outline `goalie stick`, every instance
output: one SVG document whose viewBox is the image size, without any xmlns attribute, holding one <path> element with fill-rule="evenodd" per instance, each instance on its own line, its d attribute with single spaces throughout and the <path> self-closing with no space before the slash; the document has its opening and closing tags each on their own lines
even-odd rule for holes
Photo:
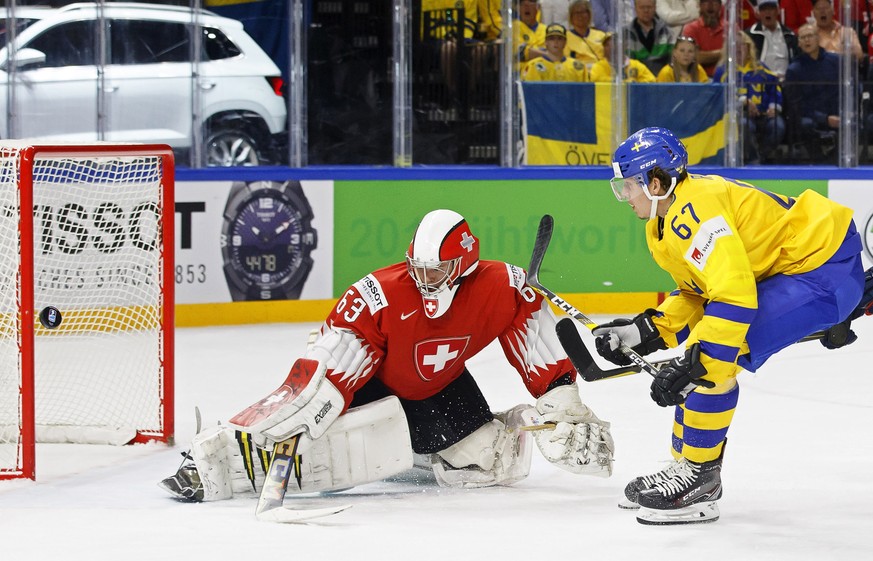
<svg viewBox="0 0 873 561">
<path fill-rule="evenodd" d="M 534 290 L 542 295 L 567 314 L 584 325 L 590 330 L 596 329 L 597 324 L 555 293 L 544 286 L 539 280 L 539 273 L 550 242 L 554 226 L 554 221 L 551 215 L 546 214 L 541 219 L 538 228 L 527 276 L 527 284 Z M 641 355 L 625 344 L 621 343 L 619 350 L 632 361 L 639 371 L 644 371 L 654 377 L 658 374 L 658 367 L 661 363 L 656 366 L 644 359 Z M 592 359 L 589 364 L 576 364 L 571 356 L 570 358 L 579 373 L 584 379 L 583 372 L 590 372 L 590 367 L 595 366 Z M 713 383 L 707 380 L 701 380 L 701 385 L 708 387 L 714 387 Z"/>
<path fill-rule="evenodd" d="M 290 477 L 293 472 L 299 484 L 301 477 L 301 457 L 297 452 L 300 433 L 275 444 L 268 472 L 263 485 L 256 510 L 257 520 L 284 523 L 292 523 L 335 514 L 351 507 L 351 505 L 341 505 L 329 507 L 303 509 L 284 507 L 283 503 Z"/>
</svg>

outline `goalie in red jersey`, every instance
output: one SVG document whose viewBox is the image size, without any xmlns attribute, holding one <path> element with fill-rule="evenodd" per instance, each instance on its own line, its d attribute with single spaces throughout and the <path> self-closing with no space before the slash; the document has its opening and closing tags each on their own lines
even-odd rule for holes
<svg viewBox="0 0 873 561">
<path fill-rule="evenodd" d="M 608 427 L 580 399 L 575 372 L 555 334 L 556 319 L 547 302 L 525 284 L 525 270 L 500 261 L 479 260 L 479 242 L 462 216 L 450 210 L 434 210 L 421 219 L 404 261 L 375 271 L 352 285 L 340 298 L 302 359 L 297 360 L 283 386 L 230 420 L 231 427 L 217 427 L 198 435 L 192 444 L 191 459 L 161 485 L 178 497 L 205 500 L 228 498 L 238 492 L 256 490 L 262 479 L 267 450 L 296 434 L 302 434 L 297 452 L 301 455 L 301 471 L 287 492 L 331 491 L 379 480 L 417 465 L 431 467 L 440 486 L 475 487 L 513 484 L 529 475 L 533 439 L 547 460 L 571 472 L 608 477 L 612 471 L 614 445 Z M 536 403 L 520 406 L 494 414 L 465 363 L 496 339 Z M 520 426 L 546 423 L 555 428 L 526 432 Z"/>
</svg>

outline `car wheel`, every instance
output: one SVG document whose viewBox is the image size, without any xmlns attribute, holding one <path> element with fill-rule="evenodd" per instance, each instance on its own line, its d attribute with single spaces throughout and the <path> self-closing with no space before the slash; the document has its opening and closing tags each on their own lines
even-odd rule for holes
<svg viewBox="0 0 873 561">
<path fill-rule="evenodd" d="M 253 136 L 243 130 L 219 129 L 209 133 L 206 140 L 206 165 L 210 167 L 255 166 L 260 164 L 261 160 L 257 143 Z"/>
</svg>

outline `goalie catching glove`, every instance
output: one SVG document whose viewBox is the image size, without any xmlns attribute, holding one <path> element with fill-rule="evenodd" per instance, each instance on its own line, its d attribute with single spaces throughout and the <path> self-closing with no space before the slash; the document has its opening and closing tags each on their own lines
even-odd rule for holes
<svg viewBox="0 0 873 561">
<path fill-rule="evenodd" d="M 619 349 L 622 342 L 639 354 L 646 355 L 656 351 L 668 348 L 651 318 L 657 314 L 656 310 L 650 308 L 631 319 L 622 318 L 600 325 L 591 331 L 596 338 L 595 343 L 597 352 L 605 359 L 620 366 L 631 365 L 631 360 Z"/>
<path fill-rule="evenodd" d="M 575 383 L 554 387 L 536 401 L 536 409 L 544 422 L 556 425 L 553 430 L 539 430 L 534 433 L 536 444 L 545 458 L 559 467 L 573 473 L 608 477 L 612 474 L 613 464 L 614 444 L 610 431 L 610 424 L 599 419 L 580 399 L 577 387 Z"/>
</svg>

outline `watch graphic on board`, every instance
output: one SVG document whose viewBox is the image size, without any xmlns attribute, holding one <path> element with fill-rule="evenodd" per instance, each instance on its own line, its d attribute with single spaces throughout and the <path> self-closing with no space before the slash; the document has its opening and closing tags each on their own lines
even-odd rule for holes
<svg viewBox="0 0 873 561">
<path fill-rule="evenodd" d="M 289 180 L 285 182 L 269 181 L 233 182 L 226 204 L 220 242 L 224 264 L 223 269 L 233 301 L 245 301 L 298 299 L 313 265 L 310 255 L 317 245 L 317 231 L 311 226 L 312 210 L 298 181 Z"/>
</svg>

